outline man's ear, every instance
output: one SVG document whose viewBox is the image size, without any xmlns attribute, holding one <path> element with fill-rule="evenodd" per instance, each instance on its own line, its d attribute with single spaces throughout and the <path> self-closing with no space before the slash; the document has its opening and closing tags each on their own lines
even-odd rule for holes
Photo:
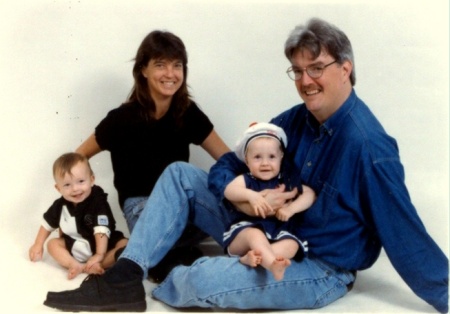
<svg viewBox="0 0 450 314">
<path fill-rule="evenodd" d="M 350 79 L 350 76 L 353 70 L 353 65 L 351 61 L 349 60 L 345 60 L 341 66 L 341 67 L 343 71 L 343 78 L 345 81 Z"/>
</svg>

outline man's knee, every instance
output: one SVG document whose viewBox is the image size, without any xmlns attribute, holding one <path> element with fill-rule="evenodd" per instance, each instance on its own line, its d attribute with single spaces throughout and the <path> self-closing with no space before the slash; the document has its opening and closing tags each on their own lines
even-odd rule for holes
<svg viewBox="0 0 450 314">
<path fill-rule="evenodd" d="M 184 283 L 182 288 L 199 298 L 206 298 L 214 291 L 214 287 L 218 285 L 217 276 L 221 271 L 214 262 L 215 258 L 205 257 L 201 257 L 194 262 L 191 266 L 182 266 L 178 267 L 173 271 L 172 278 L 174 282 Z"/>
</svg>

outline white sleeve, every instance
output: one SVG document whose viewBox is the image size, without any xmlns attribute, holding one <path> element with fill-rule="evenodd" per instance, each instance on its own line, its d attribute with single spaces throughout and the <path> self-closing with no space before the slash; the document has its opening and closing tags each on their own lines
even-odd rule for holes
<svg viewBox="0 0 450 314">
<path fill-rule="evenodd" d="M 58 228 L 54 228 L 50 226 L 44 218 L 43 217 L 42 222 L 41 224 L 43 228 L 50 232 L 52 232 L 56 230 Z"/>
<path fill-rule="evenodd" d="M 109 239 L 110 237 L 111 232 L 109 228 L 105 226 L 98 226 L 94 227 L 94 235 L 98 233 L 100 233 L 105 234 Z"/>
</svg>

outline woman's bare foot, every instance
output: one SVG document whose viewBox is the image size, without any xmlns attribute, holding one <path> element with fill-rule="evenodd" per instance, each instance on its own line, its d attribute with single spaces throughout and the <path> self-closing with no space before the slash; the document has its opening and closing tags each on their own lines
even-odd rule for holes
<svg viewBox="0 0 450 314">
<path fill-rule="evenodd" d="M 269 269 L 272 273 L 276 281 L 277 280 L 278 281 L 283 279 L 286 268 L 290 266 L 291 265 L 291 261 L 290 260 L 283 257 L 276 257 L 276 258 L 270 266 Z"/>
<path fill-rule="evenodd" d="M 254 267 L 255 267 L 262 263 L 261 262 L 262 259 L 260 251 L 256 250 L 251 250 L 247 252 L 247 254 L 239 258 L 241 263 L 249 266 Z"/>
<path fill-rule="evenodd" d="M 79 275 L 79 274 L 83 272 L 84 266 L 84 264 L 81 264 L 77 262 L 78 263 L 73 263 L 68 269 L 68 278 L 69 280 L 73 279 Z"/>
<path fill-rule="evenodd" d="M 89 274 L 93 274 L 102 275 L 105 271 L 103 267 L 102 267 L 100 263 L 94 263 L 89 269 L 85 268 L 84 271 Z"/>
</svg>

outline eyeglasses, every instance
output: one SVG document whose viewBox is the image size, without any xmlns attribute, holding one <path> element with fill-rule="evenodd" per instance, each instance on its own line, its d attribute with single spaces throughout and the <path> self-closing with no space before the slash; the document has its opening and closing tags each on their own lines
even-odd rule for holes
<svg viewBox="0 0 450 314">
<path fill-rule="evenodd" d="M 287 69 L 286 73 L 288 74 L 289 78 L 295 81 L 299 80 L 303 77 L 303 72 L 306 71 L 308 75 L 309 76 L 314 79 L 320 78 L 322 75 L 325 68 L 337 62 L 336 60 L 328 64 L 322 66 L 316 65 L 312 65 L 302 69 L 296 68 L 292 66 Z"/>
</svg>

